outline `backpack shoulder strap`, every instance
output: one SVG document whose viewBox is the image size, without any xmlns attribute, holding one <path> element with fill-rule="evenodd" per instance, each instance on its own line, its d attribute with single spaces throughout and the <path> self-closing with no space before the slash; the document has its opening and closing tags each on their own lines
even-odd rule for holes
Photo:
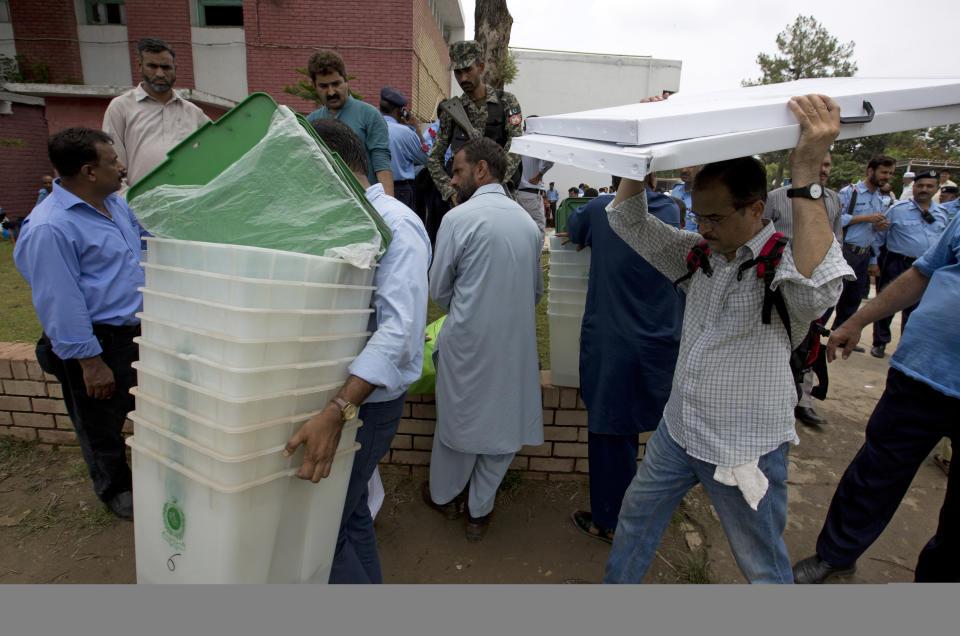
<svg viewBox="0 0 960 636">
<path fill-rule="evenodd" d="M 764 283 L 764 297 L 761 318 L 763 324 L 770 324 L 771 320 L 772 309 L 775 307 L 789 335 L 791 331 L 790 317 L 784 300 L 781 291 L 771 289 L 776 270 L 789 239 L 783 233 L 775 232 L 767 241 L 756 258 L 745 262 L 738 268 L 737 279 L 741 281 L 743 272 L 756 266 L 758 278 L 762 279 Z"/>
<path fill-rule="evenodd" d="M 685 275 L 673 282 L 675 289 L 680 283 L 689 279 L 701 268 L 706 276 L 711 277 L 713 273 L 712 267 L 709 262 L 710 250 L 708 243 L 705 241 L 701 241 L 692 247 L 686 258 L 687 273 Z"/>
</svg>

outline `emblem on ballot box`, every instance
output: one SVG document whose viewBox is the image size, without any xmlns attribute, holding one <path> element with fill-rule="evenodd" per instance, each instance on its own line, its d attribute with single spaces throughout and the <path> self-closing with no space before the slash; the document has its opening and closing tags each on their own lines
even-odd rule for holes
<svg viewBox="0 0 960 636">
<path fill-rule="evenodd" d="M 183 539 L 185 530 L 185 517 L 183 512 L 177 503 L 176 497 L 170 499 L 163 505 L 162 516 L 164 528 L 162 535 L 165 541 L 172 547 L 176 549 L 184 549 Z"/>
</svg>

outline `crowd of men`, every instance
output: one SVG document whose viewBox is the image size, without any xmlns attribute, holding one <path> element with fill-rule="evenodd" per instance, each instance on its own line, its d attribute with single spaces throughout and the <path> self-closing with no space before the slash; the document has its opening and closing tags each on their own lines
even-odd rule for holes
<svg viewBox="0 0 960 636">
<path fill-rule="evenodd" d="M 655 174 L 642 181 L 614 179 L 609 191 L 581 184 L 568 195 L 591 199 L 568 220 L 570 241 L 593 248 L 580 351 L 582 392 L 587 412 L 591 510 L 571 514 L 578 530 L 612 544 L 605 582 L 641 582 L 676 506 L 691 487 L 702 484 L 719 516 L 738 564 L 750 582 L 820 582 L 848 572 L 890 519 L 919 464 L 942 438 L 957 435 L 950 416 L 960 404 L 960 379 L 954 371 L 960 350 L 960 330 L 955 321 L 960 222 L 955 221 L 957 187 L 936 170 L 912 175 L 911 195 L 894 202 L 888 187 L 895 163 L 883 155 L 870 161 L 864 178 L 837 193 L 825 187 L 831 168 L 830 146 L 839 133 L 839 108 L 829 97 L 809 95 L 788 102 L 802 130 L 791 160 L 792 184 L 768 193 L 765 166 L 749 157 L 684 168 L 669 195 L 658 192 Z M 436 120 L 420 135 L 403 94 L 383 86 L 378 109 L 351 96 L 344 59 L 330 50 L 313 53 L 306 66 L 322 106 L 306 117 L 322 140 L 341 156 L 394 236 L 374 275 L 372 335 L 334 398 L 290 438 L 285 454 L 306 446 L 298 477 L 316 482 L 329 475 L 344 424 L 357 416 L 362 420 L 329 582 L 376 583 L 382 580 L 367 486 L 397 431 L 408 387 L 421 376 L 428 297 L 449 313 L 434 345 L 437 422 L 423 502 L 451 521 L 466 515 L 466 539 L 482 541 L 489 525 L 498 488 L 519 448 L 544 442 L 534 310 L 543 293 L 541 258 L 547 224 L 556 214 L 560 193 L 542 180 L 553 164 L 509 152 L 511 139 L 523 131 L 522 109 L 513 95 L 484 83 L 483 52 L 475 41 L 450 45 L 451 68 L 464 94 L 439 104 Z M 51 135 L 47 150 L 57 173 L 24 223 L 13 256 L 28 284 L 44 331 L 35 351 L 42 368 L 57 377 L 98 497 L 120 518 L 133 520 L 132 485 L 121 430 L 132 399 L 143 272 L 139 264 L 145 232 L 121 194 L 160 163 L 169 149 L 209 120 L 200 109 L 177 95 L 175 51 L 165 41 L 144 38 L 136 48 L 143 82 L 109 103 L 101 131 L 75 127 Z M 826 393 L 825 359 L 855 350 L 861 328 L 874 323 L 873 356 L 882 357 L 890 340 L 889 317 L 898 310 L 911 320 L 891 361 L 887 387 L 867 426 L 867 440 L 839 484 L 814 556 L 792 566 L 782 537 L 787 521 L 787 455 L 797 440 L 795 422 L 825 426 L 810 400 Z M 922 551 L 916 580 L 959 580 L 956 488 L 952 472 L 937 534 Z M 834 331 L 824 352 L 816 349 L 835 306 Z M 878 297 L 860 309 L 871 275 L 878 276 Z M 638 433 L 654 431 L 637 469 Z"/>
</svg>

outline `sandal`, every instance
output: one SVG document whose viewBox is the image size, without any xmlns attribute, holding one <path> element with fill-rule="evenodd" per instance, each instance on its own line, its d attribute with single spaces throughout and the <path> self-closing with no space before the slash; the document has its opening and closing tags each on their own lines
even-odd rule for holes
<svg viewBox="0 0 960 636">
<path fill-rule="evenodd" d="M 593 523 L 592 517 L 592 513 L 588 511 L 575 511 L 571 514 L 571 518 L 578 530 L 591 537 L 612 544 L 614 536 L 614 529 L 605 528 Z"/>
</svg>

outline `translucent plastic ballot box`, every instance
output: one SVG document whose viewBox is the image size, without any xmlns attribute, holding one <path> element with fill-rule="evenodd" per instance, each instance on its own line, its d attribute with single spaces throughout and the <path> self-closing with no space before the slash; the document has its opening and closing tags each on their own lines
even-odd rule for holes
<svg viewBox="0 0 960 636">
<path fill-rule="evenodd" d="M 960 122 L 960 78 L 822 78 L 688 95 L 681 92 L 664 101 L 634 104 L 569 114 L 539 117 L 529 122 L 527 135 L 513 139 L 512 152 L 638 180 L 648 173 L 795 147 L 800 128 L 786 102 L 793 96 L 814 93 L 829 95 L 841 106 L 841 139 L 875 135 Z"/>
</svg>

